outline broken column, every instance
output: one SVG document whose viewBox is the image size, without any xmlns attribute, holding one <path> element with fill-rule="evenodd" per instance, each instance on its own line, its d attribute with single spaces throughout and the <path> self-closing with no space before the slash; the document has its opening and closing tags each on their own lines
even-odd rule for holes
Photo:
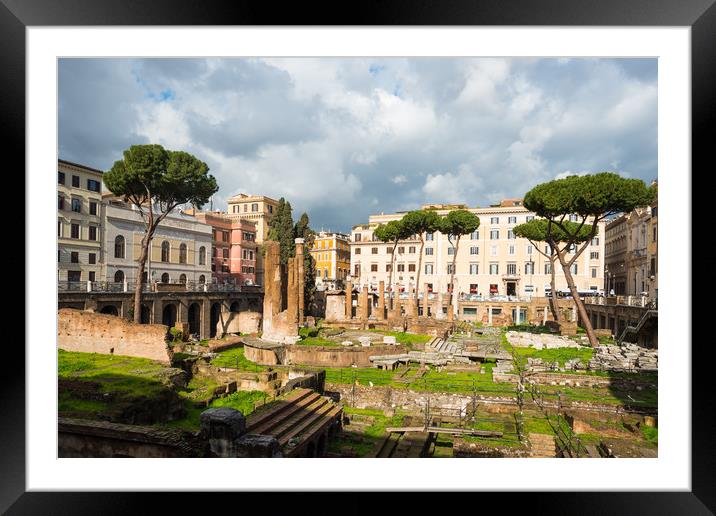
<svg viewBox="0 0 716 516">
<path fill-rule="evenodd" d="M 398 284 L 392 285 L 392 290 L 391 294 L 392 298 L 392 305 L 390 317 L 394 319 L 401 317 L 400 299 L 399 292 L 399 288 Z"/>
<path fill-rule="evenodd" d="M 296 258 L 294 257 L 288 260 L 287 269 L 287 320 L 290 322 L 298 322 L 297 274 L 296 267 Z"/>
<path fill-rule="evenodd" d="M 425 282 L 424 287 L 424 292 L 422 305 L 423 315 L 425 318 L 429 317 L 429 311 L 430 313 L 429 306 L 429 284 Z"/>
<path fill-rule="evenodd" d="M 304 238 L 296 238 L 295 242 L 297 265 L 297 276 L 298 290 L 297 294 L 298 298 L 298 325 L 303 325 L 305 314 L 305 297 L 304 292 L 305 278 L 304 255 Z"/>
<path fill-rule="evenodd" d="M 281 310 L 282 301 L 281 294 L 280 247 L 279 242 L 270 241 L 266 241 L 264 245 L 265 249 L 265 261 L 264 265 L 265 277 L 263 311 L 263 320 L 262 327 L 264 332 L 270 331 L 274 318 Z"/>
<path fill-rule="evenodd" d="M 345 318 L 349 321 L 352 317 L 352 292 L 353 288 L 352 281 L 348 280 L 346 283 L 345 298 Z"/>
<path fill-rule="evenodd" d="M 385 282 L 381 280 L 379 283 L 379 294 L 377 310 L 377 319 L 382 321 L 385 317 Z"/>
<path fill-rule="evenodd" d="M 366 321 L 369 315 L 368 296 L 368 286 L 366 285 L 361 289 L 358 305 L 359 303 L 360 319 Z"/>
</svg>

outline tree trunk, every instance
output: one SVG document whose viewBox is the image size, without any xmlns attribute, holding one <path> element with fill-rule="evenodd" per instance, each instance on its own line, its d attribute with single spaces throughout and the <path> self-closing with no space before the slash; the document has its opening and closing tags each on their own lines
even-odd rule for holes
<svg viewBox="0 0 716 516">
<path fill-rule="evenodd" d="M 556 263 L 556 256 L 554 255 L 550 258 L 551 264 L 551 295 L 549 303 L 551 309 L 554 317 L 555 321 L 559 322 L 563 319 L 559 308 L 556 296 L 556 269 L 555 271 Z"/>
<path fill-rule="evenodd" d="M 420 253 L 418 263 L 418 268 L 416 277 L 415 292 L 415 298 L 417 303 L 418 292 L 420 283 L 419 283 L 421 271 L 422 263 L 422 259 L 424 248 L 424 241 L 422 233 L 420 235 L 421 244 L 420 249 Z"/>
<path fill-rule="evenodd" d="M 453 258 L 451 271 L 450 282 L 451 289 L 450 292 L 450 303 L 449 305 L 455 314 L 457 304 L 455 294 L 455 290 L 454 279 L 456 267 L 456 260 L 459 248 L 460 236 L 458 235 L 454 253 Z"/>
<path fill-rule="evenodd" d="M 561 253 L 557 250 L 557 255 L 562 266 L 564 274 L 577 309 L 578 313 L 581 318 L 591 346 L 594 347 L 599 345 L 599 342 L 596 336 L 590 320 L 587 314 L 584 304 L 579 296 L 570 270 L 565 261 Z"/>
<path fill-rule="evenodd" d="M 396 240 L 393 246 L 393 249 L 391 255 L 391 263 L 389 275 L 389 280 L 388 284 L 389 292 L 389 310 L 393 310 L 393 305 L 394 287 L 392 282 L 394 265 L 395 261 L 395 253 L 399 240 Z"/>
<path fill-rule="evenodd" d="M 149 246 L 151 239 L 147 233 L 142 242 L 142 249 L 138 264 L 138 272 L 135 278 L 134 310 L 134 323 L 141 323 L 141 298 L 143 285 L 142 284 L 143 275 L 149 251 Z M 151 278 L 147 278 L 148 283 Z"/>
</svg>

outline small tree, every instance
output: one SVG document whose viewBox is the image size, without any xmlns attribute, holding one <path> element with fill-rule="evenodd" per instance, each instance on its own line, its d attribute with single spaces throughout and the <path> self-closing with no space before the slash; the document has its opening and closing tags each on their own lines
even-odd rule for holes
<svg viewBox="0 0 716 516">
<path fill-rule="evenodd" d="M 546 257 L 549 261 L 551 278 L 550 282 L 551 288 L 551 296 L 549 299 L 549 305 L 555 321 L 561 321 L 563 318 L 558 308 L 555 297 L 556 293 L 556 264 L 557 256 L 556 249 L 549 241 L 561 243 L 568 239 L 564 232 L 556 226 L 551 228 L 551 234 L 548 233 L 548 228 L 549 222 L 545 219 L 535 219 L 526 223 L 514 227 L 513 231 L 516 236 L 527 239 L 540 254 Z M 564 224 L 572 234 L 578 235 L 578 240 L 581 244 L 586 240 L 591 240 L 589 225 L 579 228 L 579 224 L 565 221 Z M 549 250 L 549 254 L 542 251 L 540 247 L 539 243 L 548 243 Z"/>
<path fill-rule="evenodd" d="M 449 242 L 454 249 L 450 280 L 450 305 L 452 310 L 455 311 L 457 307 L 457 298 L 455 294 L 454 278 L 455 274 L 456 262 L 461 237 L 476 231 L 480 224 L 480 220 L 478 216 L 468 210 L 462 209 L 458 209 L 449 212 L 440 222 L 439 230 L 447 236 Z M 451 240 L 456 237 L 456 244 Z"/>
<path fill-rule="evenodd" d="M 417 235 L 421 241 L 418 263 L 418 268 L 416 276 L 416 298 L 420 283 L 420 279 L 424 246 L 424 233 L 432 233 L 439 230 L 441 217 L 433 210 L 414 210 L 404 215 L 401 222 L 406 235 Z"/>
<path fill-rule="evenodd" d="M 637 207 L 652 204 L 657 192 L 640 180 L 623 178 L 613 172 L 603 172 L 592 175 L 570 176 L 538 185 L 528 192 L 524 198 L 524 206 L 547 220 L 547 238 L 552 242 L 589 340 L 592 347 L 599 344 L 583 303 L 578 293 L 570 268 L 584 251 L 593 237 L 597 234 L 598 224 L 610 215 L 622 212 L 630 212 Z M 561 248 L 551 235 L 555 227 L 563 231 L 564 242 Z M 589 227 L 589 237 L 580 246 L 581 230 L 583 226 Z M 565 224 L 569 216 L 575 216 L 577 224 L 576 231 Z M 575 248 L 574 257 L 567 259 L 567 253 L 570 248 Z"/>
<path fill-rule="evenodd" d="M 123 152 L 123 159 L 115 162 L 111 169 L 104 174 L 103 179 L 106 186 L 114 194 L 133 204 L 140 214 L 145 226 L 145 231 L 142 239 L 134 297 L 134 322 L 141 323 L 141 303 L 142 281 L 152 238 L 157 227 L 166 216 L 180 204 L 190 203 L 200 209 L 218 189 L 215 178 L 208 174 L 209 168 L 206 164 L 187 152 L 165 150 L 161 145 L 152 144 L 148 145 L 134 145 Z"/>
<path fill-rule="evenodd" d="M 294 223 L 292 217 L 292 209 L 290 204 L 282 196 L 279 200 L 277 208 L 269 225 L 269 229 L 267 239 L 279 242 L 280 246 L 280 262 L 283 266 L 287 265 L 289 258 L 295 256 L 294 227 Z"/>
<path fill-rule="evenodd" d="M 392 296 L 393 286 L 392 282 L 395 258 L 395 254 L 396 248 L 400 240 L 407 238 L 412 234 L 407 232 L 400 220 L 396 220 L 390 221 L 386 225 L 381 224 L 374 230 L 373 234 L 381 241 L 387 243 L 392 242 L 393 246 L 391 255 L 389 276 L 388 287 L 391 294 L 389 297 L 390 301 L 389 308 L 393 308 L 393 294 Z"/>
</svg>

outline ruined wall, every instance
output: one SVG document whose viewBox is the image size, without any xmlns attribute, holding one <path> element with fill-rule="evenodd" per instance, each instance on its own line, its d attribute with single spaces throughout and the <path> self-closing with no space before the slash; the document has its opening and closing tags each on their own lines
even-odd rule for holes
<svg viewBox="0 0 716 516">
<path fill-rule="evenodd" d="M 370 356 L 401 354 L 406 353 L 407 349 L 402 345 L 396 345 L 361 347 L 310 346 L 294 345 L 286 347 L 286 364 L 299 364 L 315 366 L 348 367 L 355 365 L 359 367 L 371 367 Z"/>
<path fill-rule="evenodd" d="M 229 312 L 225 322 L 221 321 L 217 322 L 217 335 L 226 334 L 238 333 L 249 334 L 257 334 L 260 328 L 261 313 L 252 311 L 243 311 L 241 312 Z"/>
<path fill-rule="evenodd" d="M 343 320 L 345 317 L 346 308 L 345 299 L 345 295 L 341 293 L 332 293 L 325 296 L 325 313 L 324 318 L 328 321 L 336 321 Z"/>
<path fill-rule="evenodd" d="M 171 360 L 171 352 L 166 345 L 167 326 L 156 324 L 136 324 L 120 317 L 71 309 L 59 309 L 58 314 L 58 348 L 68 351 L 110 354 L 146 358 L 169 364 Z"/>
<path fill-rule="evenodd" d="M 244 348 L 244 354 L 245 358 L 257 364 L 264 365 L 277 365 L 281 363 L 274 349 L 268 349 L 245 345 Z"/>
</svg>

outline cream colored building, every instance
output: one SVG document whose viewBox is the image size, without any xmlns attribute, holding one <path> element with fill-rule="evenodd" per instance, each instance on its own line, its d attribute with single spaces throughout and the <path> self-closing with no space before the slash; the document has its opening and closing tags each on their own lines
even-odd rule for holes
<svg viewBox="0 0 716 516">
<path fill-rule="evenodd" d="M 102 171 L 63 160 L 58 160 L 58 210 L 57 214 L 58 256 L 58 278 L 60 288 L 83 289 L 83 283 L 90 281 L 98 281 L 101 275 L 102 207 L 101 189 L 102 185 Z"/>
<path fill-rule="evenodd" d="M 230 219 L 235 220 L 242 219 L 254 222 L 256 226 L 256 242 L 259 246 L 267 239 L 270 223 L 278 206 L 278 201 L 269 197 L 261 195 L 250 195 L 242 193 L 230 198 L 227 203 L 228 205 L 227 215 Z M 263 257 L 260 251 L 257 256 L 256 265 L 256 283 L 263 286 L 264 269 Z"/>
<path fill-rule="evenodd" d="M 524 208 L 520 199 L 510 199 L 488 208 L 468 208 L 464 205 L 424 205 L 423 209 L 435 209 L 441 217 L 454 209 L 467 209 L 477 215 L 481 221 L 479 229 L 471 235 L 461 237 L 456 263 L 455 280 L 457 293 L 469 294 L 523 296 L 543 296 L 550 288 L 550 261 L 539 253 L 528 240 L 515 237 L 512 228 L 534 218 L 535 214 Z M 351 241 L 351 278 L 354 283 L 375 288 L 382 279 L 388 284 L 392 244 L 377 241 L 373 236 L 373 231 L 377 226 L 402 217 L 404 213 L 371 215 L 367 224 L 354 226 Z M 434 292 L 447 292 L 454 249 L 445 234 L 437 233 L 424 235 L 425 240 L 419 289 L 422 293 L 426 285 Z M 604 251 L 603 224 L 599 224 L 598 234 L 574 264 L 572 270 L 579 291 L 603 291 Z M 393 282 L 406 291 L 415 287 L 421 240 L 414 238 L 398 243 Z M 565 291 L 568 285 L 560 269 L 556 279 L 556 289 Z M 546 251 L 546 244 L 541 244 L 542 251 Z"/>
<path fill-rule="evenodd" d="M 153 236 L 150 248 L 150 256 L 145 267 L 144 282 L 148 277 L 151 282 L 174 283 L 194 282 L 198 283 L 211 282 L 212 226 L 199 221 L 194 217 L 177 211 L 169 214 L 158 226 Z M 145 229 L 140 213 L 134 206 L 108 193 L 105 197 L 104 217 L 105 237 L 104 241 L 103 272 L 104 280 L 111 283 L 135 282 L 138 269 L 138 262 L 141 252 L 141 244 Z"/>
<path fill-rule="evenodd" d="M 647 285 L 647 289 L 650 298 L 654 299 L 658 298 L 658 198 L 651 206 L 651 216 L 649 226 L 647 251 L 649 260 L 649 280 Z"/>
</svg>

